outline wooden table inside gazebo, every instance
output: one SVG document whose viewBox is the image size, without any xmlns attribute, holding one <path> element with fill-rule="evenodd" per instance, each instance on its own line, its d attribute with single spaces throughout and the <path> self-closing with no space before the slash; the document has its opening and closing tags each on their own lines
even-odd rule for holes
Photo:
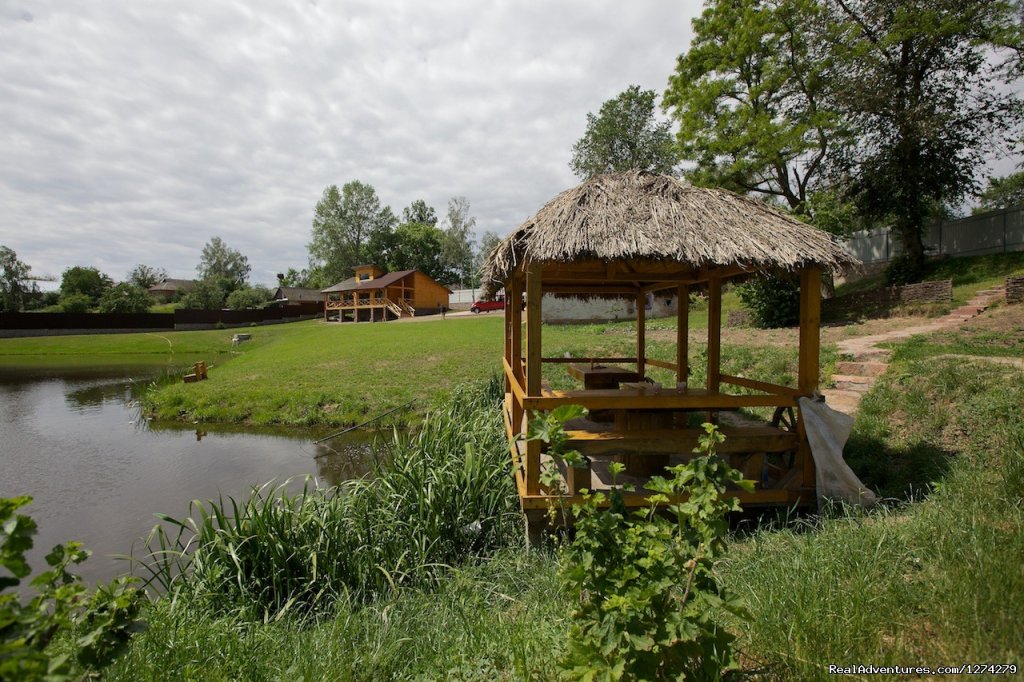
<svg viewBox="0 0 1024 682">
<path fill-rule="evenodd" d="M 525 313 L 517 306 L 505 307 L 504 420 L 523 510 L 546 508 L 552 499 L 576 502 L 580 490 L 608 487 L 607 462 L 624 461 L 638 484 L 638 493 L 625 495 L 626 505 L 645 505 L 644 477 L 691 456 L 701 430 L 690 415 L 717 422 L 723 413 L 768 406 L 785 417 L 774 424 L 754 423 L 748 418 L 720 426 L 726 438 L 718 452 L 757 483 L 754 492 L 730 491 L 745 504 L 803 504 L 815 501 L 815 471 L 799 410 L 798 397 L 812 395 L 818 387 L 821 270 L 850 260 L 827 235 L 763 204 L 725 191 L 691 187 L 666 176 L 632 172 L 597 176 L 555 198 L 490 253 L 484 280 L 503 287 L 511 301 L 526 295 Z M 722 284 L 761 272 L 787 270 L 800 279 L 798 386 L 788 387 L 722 373 L 721 366 Z M 543 354 L 541 317 L 544 295 L 619 297 L 632 301 L 637 316 L 634 357 L 548 357 Z M 586 469 L 561 466 L 564 486 L 545 489 L 541 485 L 542 442 L 525 438 L 528 415 L 570 404 L 615 416 L 612 420 L 583 418 L 565 424 L 570 446 L 586 456 Z M 677 299 L 675 356 L 671 361 L 647 357 L 646 302 L 649 294 Z M 708 293 L 706 384 L 689 387 L 689 297 L 697 288 Z M 568 373 L 583 383 L 582 390 L 554 390 L 546 387 L 541 377 L 544 364 L 566 364 Z M 634 385 L 645 380 L 650 367 L 671 371 L 676 383 L 662 387 Z"/>
</svg>

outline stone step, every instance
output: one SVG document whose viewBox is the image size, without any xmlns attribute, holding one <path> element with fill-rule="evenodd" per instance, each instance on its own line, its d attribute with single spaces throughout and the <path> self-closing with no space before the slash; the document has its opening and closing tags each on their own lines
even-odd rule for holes
<svg viewBox="0 0 1024 682">
<path fill-rule="evenodd" d="M 859 392 L 863 393 L 868 391 L 875 381 L 874 377 L 835 374 L 832 377 L 832 381 L 836 389 Z"/>
<path fill-rule="evenodd" d="M 884 373 L 888 365 L 882 362 L 862 361 L 843 361 L 837 363 L 836 371 L 843 375 L 850 375 L 866 377 L 877 377 Z"/>
<path fill-rule="evenodd" d="M 860 350 L 854 353 L 854 361 L 859 362 L 883 362 L 887 361 L 891 353 L 890 349 L 878 348 L 867 348 L 869 349 Z"/>
<path fill-rule="evenodd" d="M 962 315 L 975 316 L 985 310 L 987 306 L 969 305 L 965 305 L 952 311 L 950 315 Z"/>
<path fill-rule="evenodd" d="M 835 389 L 826 389 L 821 391 L 826 400 L 827 404 L 834 409 L 847 414 L 851 414 L 855 412 L 863 393 L 854 391 Z"/>
</svg>

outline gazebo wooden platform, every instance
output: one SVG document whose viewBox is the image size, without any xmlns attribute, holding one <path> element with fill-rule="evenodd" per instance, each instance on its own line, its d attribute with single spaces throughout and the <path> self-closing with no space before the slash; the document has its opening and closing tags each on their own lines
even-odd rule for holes
<svg viewBox="0 0 1024 682">
<path fill-rule="evenodd" d="M 726 439 L 717 451 L 757 484 L 753 492 L 732 491 L 744 505 L 797 505 L 815 501 L 815 473 L 797 399 L 814 393 L 818 387 L 821 272 L 852 261 L 827 235 L 760 202 L 722 190 L 691 187 L 671 177 L 638 172 L 599 175 L 558 196 L 497 246 L 484 266 L 485 285 L 504 288 L 511 301 L 525 295 L 526 309 L 505 307 L 504 417 L 521 505 L 525 511 L 547 508 L 552 501 L 577 502 L 580 489 L 598 490 L 610 486 L 609 461 L 625 462 L 627 480 L 636 484 L 637 492 L 625 495 L 627 506 L 646 505 L 645 478 L 691 457 L 704 420 L 719 423 Z M 721 300 L 723 283 L 770 270 L 798 273 L 800 281 L 799 368 L 797 386 L 787 387 L 721 373 Z M 541 311 L 544 294 L 631 298 L 636 308 L 635 356 L 607 358 L 545 356 L 543 349 Z M 546 457 L 539 441 L 526 439 L 529 415 L 569 404 L 587 407 L 590 415 L 566 423 L 570 446 L 585 456 L 586 468 L 573 468 L 558 459 L 562 480 L 553 490 L 542 487 L 539 474 Z M 678 297 L 675 360 L 658 360 L 647 356 L 645 307 L 648 293 Z M 689 385 L 688 304 L 690 293 L 699 287 L 708 296 L 707 381 L 701 388 Z M 541 379 L 544 364 L 559 364 L 583 384 L 578 390 L 553 390 Z M 766 407 L 775 409 L 774 423 L 757 423 L 735 411 Z M 645 381 L 650 367 L 671 371 L 677 383 L 662 387 Z"/>
</svg>

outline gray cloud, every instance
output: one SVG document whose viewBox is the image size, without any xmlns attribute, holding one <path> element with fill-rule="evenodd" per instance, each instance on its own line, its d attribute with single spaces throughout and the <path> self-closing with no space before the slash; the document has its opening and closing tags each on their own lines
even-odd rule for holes
<svg viewBox="0 0 1024 682">
<path fill-rule="evenodd" d="M 632 83 L 662 91 L 678 54 L 690 40 L 690 19 L 699 7 L 660 2 L 410 2 L 282 3 L 264 2 L 88 3 L 28 2 L 0 6 L 0 155 L 0 242 L 10 246 L 38 272 L 57 273 L 74 264 L 93 264 L 118 278 L 137 262 L 159 265 L 182 277 L 192 273 L 203 244 L 216 234 L 251 258 L 255 280 L 270 283 L 278 270 L 305 265 L 312 209 L 325 185 L 357 179 L 370 183 L 395 211 L 422 197 L 443 213 L 448 198 L 462 194 L 470 199 L 479 230 L 510 231 L 555 193 L 575 183 L 567 165 L 572 144 L 583 132 L 586 114 Z"/>
</svg>

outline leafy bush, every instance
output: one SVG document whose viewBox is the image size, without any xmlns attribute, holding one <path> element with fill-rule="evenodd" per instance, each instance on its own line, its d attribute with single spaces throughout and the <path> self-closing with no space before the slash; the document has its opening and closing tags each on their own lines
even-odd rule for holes
<svg viewBox="0 0 1024 682">
<path fill-rule="evenodd" d="M 56 546 L 46 558 L 49 568 L 30 581 L 37 594 L 26 603 L 7 589 L 17 587 L 31 571 L 24 555 L 32 548 L 37 526 L 30 517 L 15 513 L 17 509 L 31 502 L 31 497 L 0 498 L 0 564 L 10 575 L 0 575 L 0 680 L 60 680 L 77 678 L 108 665 L 126 649 L 129 639 L 139 626 L 137 619 L 143 595 L 131 585 L 133 578 L 119 578 L 90 594 L 69 568 L 84 561 L 91 554 L 76 541 Z M 73 645 L 74 658 L 66 654 L 54 652 L 53 641 L 63 633 L 74 634 Z"/>
<path fill-rule="evenodd" d="M 154 580 L 173 593 L 199 597 L 216 612 L 232 612 L 259 619 L 278 617 L 288 611 L 311 612 L 328 610 L 341 594 L 359 600 L 390 592 L 402 586 L 431 583 L 451 567 L 489 554 L 520 536 L 517 500 L 508 472 L 507 446 L 500 419 L 501 384 L 494 378 L 485 389 L 457 391 L 446 406 L 427 415 L 420 429 L 410 436 L 396 432 L 386 456 L 378 458 L 373 476 L 325 490 L 306 487 L 299 494 L 289 495 L 285 486 L 260 488 L 241 504 L 232 499 L 193 504 L 193 518 L 176 520 L 169 517 L 151 533 L 147 563 Z"/>
<path fill-rule="evenodd" d="M 760 328 L 776 328 L 796 325 L 799 320 L 799 278 L 795 275 L 780 275 L 766 274 L 756 276 L 737 287 L 737 293 L 744 308 L 749 311 L 754 324 Z"/>
<path fill-rule="evenodd" d="M 227 308 L 234 310 L 241 310 L 251 308 L 259 308 L 272 299 L 272 293 L 268 288 L 261 286 L 256 286 L 250 287 L 246 286 L 232 291 L 227 297 L 226 302 Z"/>
<path fill-rule="evenodd" d="M 70 313 L 87 313 L 92 305 L 92 300 L 88 295 L 76 293 L 66 294 L 60 296 L 58 305 L 63 312 Z"/>
<path fill-rule="evenodd" d="M 139 313 L 146 312 L 154 302 L 146 290 L 138 286 L 128 283 L 122 283 L 105 290 L 99 300 L 98 308 L 101 313 Z"/>
<path fill-rule="evenodd" d="M 224 306 L 227 293 L 215 280 L 198 280 L 190 291 L 181 297 L 180 301 L 183 308 L 190 309 L 219 310 Z"/>
<path fill-rule="evenodd" d="M 580 598 L 569 640 L 568 672 L 577 679 L 719 679 L 723 672 L 737 665 L 730 646 L 734 638 L 717 620 L 725 612 L 742 617 L 740 602 L 721 585 L 714 571 L 714 563 L 724 552 L 728 512 L 739 510 L 738 500 L 721 497 L 730 483 L 751 490 L 751 482 L 742 480 L 741 474 L 715 455 L 716 445 L 725 439 L 712 424 L 704 424 L 706 431 L 696 452 L 704 453 L 685 464 L 669 468 L 673 478 L 653 477 L 645 486 L 654 491 L 648 508 L 628 513 L 620 490 L 614 487 L 608 500 L 603 493 L 584 494 L 585 503 L 575 506 L 576 537 L 563 554 L 561 574 L 566 586 Z M 667 506 L 670 519 L 658 514 L 657 506 L 685 493 L 687 500 Z M 622 464 L 612 464 L 613 474 L 622 473 Z M 608 510 L 599 509 L 607 500 Z"/>
<path fill-rule="evenodd" d="M 891 260 L 885 272 L 886 284 L 889 286 L 898 286 L 921 281 L 924 275 L 923 267 L 916 265 L 906 254 L 902 254 Z"/>
</svg>

